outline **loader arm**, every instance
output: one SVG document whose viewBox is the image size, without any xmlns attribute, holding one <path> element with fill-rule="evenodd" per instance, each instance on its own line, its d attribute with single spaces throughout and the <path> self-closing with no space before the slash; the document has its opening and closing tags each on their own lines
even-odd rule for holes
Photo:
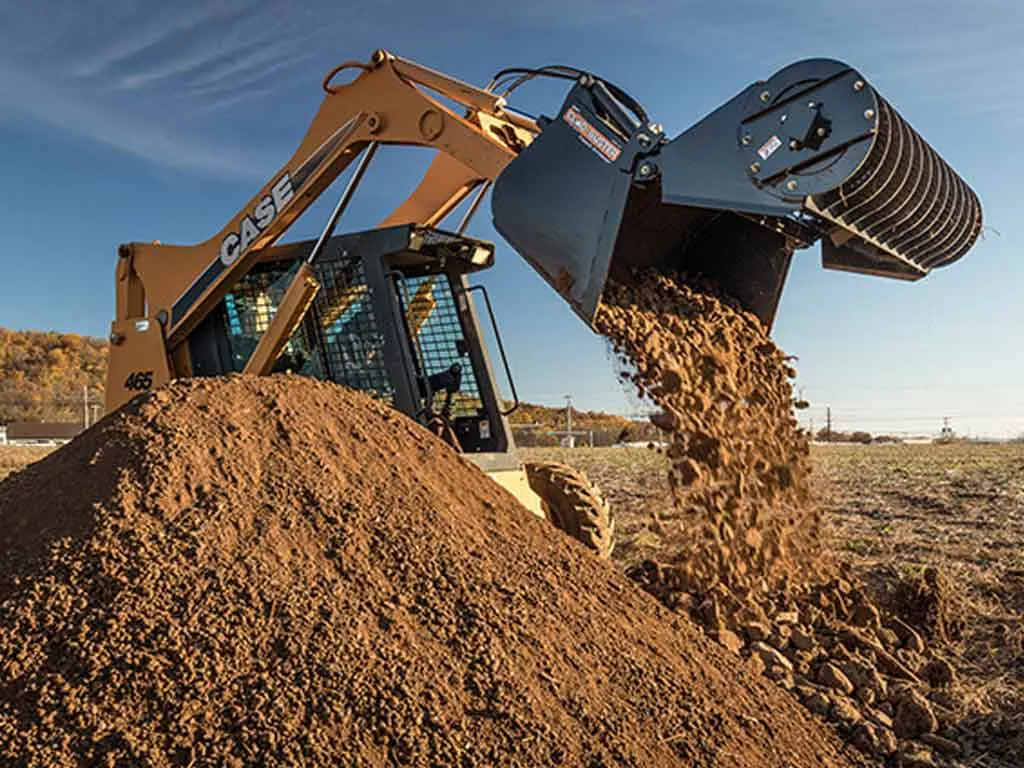
<svg viewBox="0 0 1024 768">
<path fill-rule="evenodd" d="M 379 49 L 367 64 L 348 62 L 331 71 L 324 80 L 325 98 L 295 153 L 273 177 L 220 231 L 202 243 L 188 246 L 133 242 L 119 247 L 114 344 L 134 330 L 133 321 L 147 318 L 158 323 L 170 359 L 168 367 L 178 375 L 188 375 L 187 345 L 183 344 L 191 330 L 249 269 L 261 250 L 275 243 L 291 224 L 310 206 L 370 143 L 421 146 L 440 150 L 417 190 L 382 224 L 415 223 L 433 224 L 443 218 L 481 182 L 493 180 L 539 130 L 530 119 L 505 111 L 502 98 Z M 339 73 L 349 68 L 360 71 L 357 77 L 345 85 L 332 84 Z M 458 114 L 426 90 L 466 108 L 465 116 Z"/>
</svg>

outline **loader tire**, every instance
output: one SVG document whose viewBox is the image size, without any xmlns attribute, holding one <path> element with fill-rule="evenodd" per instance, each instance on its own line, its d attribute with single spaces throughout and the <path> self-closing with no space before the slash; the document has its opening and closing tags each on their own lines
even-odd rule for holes
<svg viewBox="0 0 1024 768">
<path fill-rule="evenodd" d="M 530 487 L 540 498 L 546 517 L 555 527 L 584 544 L 604 560 L 610 557 L 614 546 L 614 518 L 608 503 L 603 497 L 597 487 L 591 484 L 583 473 L 564 464 L 553 462 L 529 462 L 524 465 Z"/>
</svg>

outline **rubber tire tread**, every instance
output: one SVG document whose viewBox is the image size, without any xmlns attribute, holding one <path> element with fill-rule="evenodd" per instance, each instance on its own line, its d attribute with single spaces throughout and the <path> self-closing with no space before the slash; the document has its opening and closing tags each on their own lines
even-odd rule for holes
<svg viewBox="0 0 1024 768">
<path fill-rule="evenodd" d="M 602 559 L 610 559 L 614 546 L 615 521 L 610 507 L 596 486 L 591 483 L 582 472 L 562 463 L 554 462 L 527 462 L 524 466 L 531 489 L 540 497 L 547 519 L 560 530 L 590 548 Z"/>
</svg>

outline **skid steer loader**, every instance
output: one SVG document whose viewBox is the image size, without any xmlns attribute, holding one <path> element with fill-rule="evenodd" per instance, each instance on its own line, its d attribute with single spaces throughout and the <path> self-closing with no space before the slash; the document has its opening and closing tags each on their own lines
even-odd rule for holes
<svg viewBox="0 0 1024 768">
<path fill-rule="evenodd" d="M 770 327 L 794 250 L 820 241 L 824 267 L 913 281 L 967 253 L 982 230 L 981 206 L 972 191 L 855 69 L 834 60 L 800 61 L 756 82 L 672 140 L 623 89 L 592 74 L 564 66 L 502 70 L 482 89 L 380 50 L 366 63 L 348 61 L 326 74 L 322 105 L 293 157 L 217 234 L 196 246 L 127 243 L 119 246 L 106 409 L 175 378 L 289 370 L 367 391 L 423 423 L 488 472 L 532 510 L 607 557 L 614 528 L 607 505 L 585 479 L 558 465 L 522 466 L 506 418 L 518 401 L 496 327 L 497 350 L 513 397 L 508 405 L 500 396 L 479 323 L 479 308 L 495 323 L 486 289 L 468 284 L 468 276 L 493 265 L 495 245 L 465 236 L 466 226 L 489 189 L 495 228 L 588 324 L 593 323 L 608 277 L 640 264 L 704 275 Z M 335 235 L 336 226 L 380 145 L 433 147 L 438 152 L 416 190 L 373 230 Z M 358 164 L 318 239 L 279 245 L 287 228 L 358 157 Z M 532 117 L 507 106 L 509 94 L 538 76 L 565 80 L 569 91 L 556 117 Z M 439 226 L 475 192 L 460 222 L 450 231 Z"/>
</svg>

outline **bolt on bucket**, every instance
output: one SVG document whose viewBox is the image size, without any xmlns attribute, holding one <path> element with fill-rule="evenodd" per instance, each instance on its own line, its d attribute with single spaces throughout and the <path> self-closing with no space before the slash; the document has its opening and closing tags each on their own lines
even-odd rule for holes
<svg viewBox="0 0 1024 768">
<path fill-rule="evenodd" d="M 815 59 L 798 62 L 747 88 L 675 139 L 668 140 L 657 126 L 623 108 L 598 79 L 583 78 L 573 87 L 556 120 L 541 120 L 542 132 L 498 177 L 491 200 L 495 227 L 591 325 L 608 277 L 637 266 L 651 266 L 706 278 L 770 326 L 773 320 L 794 250 L 821 241 L 824 267 L 914 281 L 964 255 L 978 239 L 982 224 L 981 206 L 975 193 L 857 71 L 836 60 Z"/>
</svg>

